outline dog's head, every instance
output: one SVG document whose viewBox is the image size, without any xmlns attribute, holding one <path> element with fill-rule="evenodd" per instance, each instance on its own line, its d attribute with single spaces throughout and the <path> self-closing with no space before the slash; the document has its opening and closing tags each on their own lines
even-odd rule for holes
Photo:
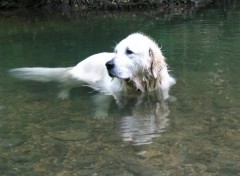
<svg viewBox="0 0 240 176">
<path fill-rule="evenodd" d="M 153 40 L 146 36 L 140 33 L 135 33 L 130 35 L 126 38 L 121 41 L 115 48 L 115 57 L 111 60 L 106 63 L 107 71 L 108 69 L 109 76 L 114 77 L 125 80 L 133 80 L 137 84 L 142 84 L 138 82 L 146 81 L 150 79 L 160 79 L 160 72 L 162 68 L 166 67 L 165 59 L 159 47 Z"/>
</svg>

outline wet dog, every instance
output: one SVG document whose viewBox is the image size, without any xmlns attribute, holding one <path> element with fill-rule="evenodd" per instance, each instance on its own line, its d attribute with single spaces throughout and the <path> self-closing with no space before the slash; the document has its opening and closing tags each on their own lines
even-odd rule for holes
<svg viewBox="0 0 240 176">
<path fill-rule="evenodd" d="M 115 48 L 113 53 L 106 53 L 106 52 L 93 55 L 85 59 L 75 66 L 74 67 L 58 68 L 28 67 L 11 69 L 10 73 L 15 77 L 23 79 L 45 82 L 57 82 L 61 84 L 62 89 L 58 96 L 63 99 L 68 97 L 71 88 L 86 85 L 106 95 L 113 95 L 118 103 L 122 94 L 129 94 L 149 92 L 159 90 L 163 95 L 163 99 L 167 99 L 169 96 L 168 92 L 171 86 L 175 84 L 175 79 L 170 76 L 165 58 L 156 42 L 155 42 L 149 37 L 141 33 L 133 33 L 118 43 Z"/>
<path fill-rule="evenodd" d="M 155 90 L 160 88 L 163 91 L 164 99 L 168 99 L 168 92 L 170 87 L 175 84 L 175 80 L 169 75 L 167 65 L 165 61 L 165 58 L 157 44 L 150 38 L 140 33 L 135 33 L 130 35 L 117 44 L 113 53 L 100 53 L 91 56 L 82 61 L 74 67 L 60 68 L 46 68 L 38 67 L 28 68 L 30 67 L 10 69 L 10 73 L 14 76 L 18 78 L 37 81 L 46 82 L 54 81 L 62 84 L 63 89 L 59 94 L 59 98 L 67 98 L 69 94 L 69 90 L 74 87 L 88 84 L 87 85 L 92 88 L 106 94 L 113 95 L 119 92 L 135 91 L 146 92 Z"/>
</svg>

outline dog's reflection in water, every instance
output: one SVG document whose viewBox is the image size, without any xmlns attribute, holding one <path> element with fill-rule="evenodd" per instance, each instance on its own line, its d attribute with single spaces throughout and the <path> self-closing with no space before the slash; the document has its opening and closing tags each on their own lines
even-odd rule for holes
<svg viewBox="0 0 240 176">
<path fill-rule="evenodd" d="M 169 110 L 166 101 L 163 99 L 161 91 L 158 90 L 132 97 L 123 95 L 118 103 L 122 109 L 122 116 L 117 123 L 118 125 L 119 132 L 122 137 L 124 141 L 132 141 L 134 145 L 138 145 L 149 144 L 153 142 L 153 138 L 160 136 L 161 133 L 164 132 L 169 123 L 168 116 L 170 111 Z"/>
</svg>

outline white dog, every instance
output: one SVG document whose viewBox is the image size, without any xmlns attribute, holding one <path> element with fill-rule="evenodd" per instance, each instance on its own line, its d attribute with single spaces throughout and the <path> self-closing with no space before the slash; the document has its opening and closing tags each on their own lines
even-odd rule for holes
<svg viewBox="0 0 240 176">
<path fill-rule="evenodd" d="M 165 59 L 158 45 L 150 38 L 140 33 L 134 33 L 121 41 L 115 48 L 114 53 L 101 53 L 93 55 L 87 58 L 74 67 L 60 68 L 46 68 L 38 67 L 28 68 L 30 67 L 10 69 L 10 73 L 17 78 L 46 82 L 54 81 L 60 83 L 63 88 L 59 94 L 59 98 L 67 98 L 71 88 L 79 86 L 86 85 L 105 94 L 114 96 L 117 101 L 119 96 L 123 93 L 136 92 L 147 92 L 157 90 L 161 90 L 163 94 L 164 99 L 168 98 L 168 92 L 170 87 L 175 84 L 175 80 L 169 75 Z"/>
</svg>

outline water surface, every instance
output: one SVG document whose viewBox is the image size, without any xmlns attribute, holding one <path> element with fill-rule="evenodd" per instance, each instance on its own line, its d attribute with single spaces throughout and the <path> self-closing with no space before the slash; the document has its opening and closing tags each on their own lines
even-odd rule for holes
<svg viewBox="0 0 240 176">
<path fill-rule="evenodd" d="M 117 176 L 204 175 L 225 175 L 233 176 L 240 174 L 240 118 L 239 81 L 240 49 L 240 12 L 239 5 L 205 9 L 193 14 L 164 16 L 160 13 L 155 12 L 119 14 L 113 15 L 95 15 L 69 18 L 63 17 L 30 16 L 26 17 L 5 17 L 0 19 L 0 153 L 0 169 L 1 175 L 48 175 Z M 46 84 L 27 81 L 21 81 L 10 77 L 7 72 L 9 68 L 28 66 L 62 67 L 75 65 L 84 58 L 92 54 L 104 51 L 112 51 L 116 43 L 131 33 L 141 31 L 153 37 L 160 45 L 170 67 L 172 75 L 177 79 L 177 83 L 171 90 L 171 95 L 178 99 L 174 102 L 163 102 L 156 104 L 154 96 L 147 96 L 142 99 L 143 103 L 137 104 L 138 98 L 127 99 L 123 107 L 119 107 L 112 98 L 107 118 L 96 117 L 97 105 L 104 106 L 104 99 L 96 92 L 88 88 L 77 88 L 71 91 L 69 100 L 57 100 L 58 85 L 52 83 Z M 157 117 L 155 109 L 160 107 Z"/>
</svg>

